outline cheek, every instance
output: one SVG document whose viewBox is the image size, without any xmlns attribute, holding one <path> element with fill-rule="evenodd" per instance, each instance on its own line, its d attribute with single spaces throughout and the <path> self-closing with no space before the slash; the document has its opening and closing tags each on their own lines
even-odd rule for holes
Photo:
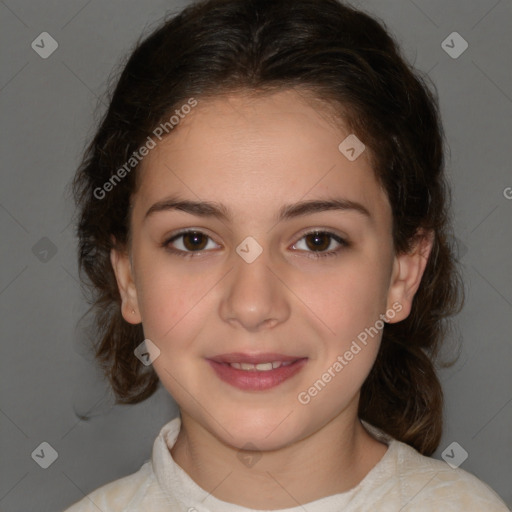
<svg viewBox="0 0 512 512">
<path fill-rule="evenodd" d="M 304 275 L 291 286 L 299 299 L 325 329 L 326 334 L 337 339 L 339 344 L 343 346 L 349 338 L 356 336 L 361 330 L 374 324 L 380 314 L 384 312 L 386 304 L 386 288 L 384 284 L 384 280 L 375 267 L 373 272 L 372 267 L 359 263 L 342 266 L 328 273 L 311 275 L 304 279 Z"/>
<path fill-rule="evenodd" d="M 382 265 L 375 261 L 371 262 L 365 261 L 361 258 L 354 258 L 335 271 L 306 280 L 302 285 L 296 284 L 299 296 L 305 298 L 304 302 L 316 315 L 309 315 L 321 329 L 323 333 L 320 337 L 321 343 L 318 347 L 317 355 L 318 359 L 312 380 L 307 384 L 315 386 L 312 393 L 325 386 L 327 392 L 322 392 L 321 402 L 332 407 L 339 407 L 339 401 L 348 400 L 357 393 L 370 371 L 377 356 L 384 326 L 380 315 L 385 313 L 386 301 L 385 275 Z"/>
<path fill-rule="evenodd" d="M 142 276 L 137 281 L 137 294 L 143 321 L 144 330 L 147 337 L 157 339 L 166 340 L 180 328 L 187 326 L 190 335 L 190 328 L 198 324 L 197 317 L 203 303 L 205 295 L 218 279 L 214 279 L 214 276 L 197 272 L 193 274 L 186 273 L 170 266 L 169 262 L 153 260 L 152 264 L 142 266 L 138 275 Z"/>
<path fill-rule="evenodd" d="M 140 284 L 141 309 L 143 321 L 144 336 L 154 342 L 160 350 L 160 355 L 153 361 L 153 366 L 162 383 L 178 403 L 186 402 L 187 394 L 179 383 L 191 383 L 196 381 L 197 361 L 191 356 L 194 352 L 194 342 L 200 335 L 205 326 L 205 317 L 212 308 L 205 295 L 212 285 L 209 279 L 187 276 L 178 273 L 158 272 L 155 267 L 152 272 L 148 272 Z M 196 395 L 201 390 L 195 390 L 192 385 L 188 391 Z"/>
</svg>

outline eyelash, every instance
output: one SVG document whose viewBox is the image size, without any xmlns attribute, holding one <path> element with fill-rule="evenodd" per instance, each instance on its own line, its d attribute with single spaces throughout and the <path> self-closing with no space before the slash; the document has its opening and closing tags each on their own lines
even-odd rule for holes
<svg viewBox="0 0 512 512">
<path fill-rule="evenodd" d="M 304 251 L 310 253 L 309 258 L 316 259 L 337 256 L 342 250 L 350 245 L 346 240 L 331 232 L 317 229 L 304 233 L 298 241 L 302 240 L 309 235 L 327 235 L 331 240 L 334 240 L 341 245 L 335 250 L 322 252 L 316 251 Z M 171 248 L 169 245 L 176 240 L 187 234 L 196 233 L 206 236 L 209 240 L 213 240 L 209 236 L 199 230 L 188 229 L 175 234 L 162 243 L 162 247 L 171 253 L 184 258 L 190 258 L 201 255 L 204 251 L 185 251 L 178 249 Z"/>
</svg>

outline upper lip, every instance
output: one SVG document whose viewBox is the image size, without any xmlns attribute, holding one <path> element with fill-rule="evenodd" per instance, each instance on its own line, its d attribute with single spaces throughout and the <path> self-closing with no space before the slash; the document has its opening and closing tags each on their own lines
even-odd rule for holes
<svg viewBox="0 0 512 512">
<path fill-rule="evenodd" d="M 261 353 L 257 354 L 237 353 L 230 353 L 207 358 L 213 361 L 220 363 L 247 363 L 256 364 L 279 361 L 284 362 L 291 361 L 291 362 L 304 358 L 299 356 L 291 356 L 283 354 L 273 353 Z"/>
</svg>

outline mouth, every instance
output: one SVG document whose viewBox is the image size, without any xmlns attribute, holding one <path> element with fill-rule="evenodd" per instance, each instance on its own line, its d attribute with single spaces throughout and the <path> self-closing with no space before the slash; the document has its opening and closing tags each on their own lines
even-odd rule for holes
<svg viewBox="0 0 512 512">
<path fill-rule="evenodd" d="M 261 391 L 275 387 L 297 374 L 305 365 L 308 359 L 307 357 L 293 356 L 272 353 L 260 354 L 254 355 L 237 353 L 235 354 L 226 354 L 206 359 L 210 365 L 214 370 L 217 376 L 224 382 L 243 390 Z"/>
<path fill-rule="evenodd" d="M 288 366 L 292 364 L 297 361 L 274 361 L 272 362 L 260 363 L 256 364 L 248 363 L 241 363 L 237 362 L 231 363 L 220 363 L 223 364 L 229 364 L 233 368 L 246 371 L 268 371 L 285 366 Z"/>
</svg>

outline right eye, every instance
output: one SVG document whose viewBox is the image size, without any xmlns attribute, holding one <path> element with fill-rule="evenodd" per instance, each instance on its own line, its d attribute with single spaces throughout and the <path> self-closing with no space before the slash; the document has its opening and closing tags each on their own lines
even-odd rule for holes
<svg viewBox="0 0 512 512">
<path fill-rule="evenodd" d="M 193 256 L 193 253 L 210 250 L 216 246 L 219 247 L 209 236 L 202 232 L 197 230 L 187 230 L 173 235 L 162 244 L 166 249 L 175 254 L 184 257 L 188 257 Z"/>
</svg>

